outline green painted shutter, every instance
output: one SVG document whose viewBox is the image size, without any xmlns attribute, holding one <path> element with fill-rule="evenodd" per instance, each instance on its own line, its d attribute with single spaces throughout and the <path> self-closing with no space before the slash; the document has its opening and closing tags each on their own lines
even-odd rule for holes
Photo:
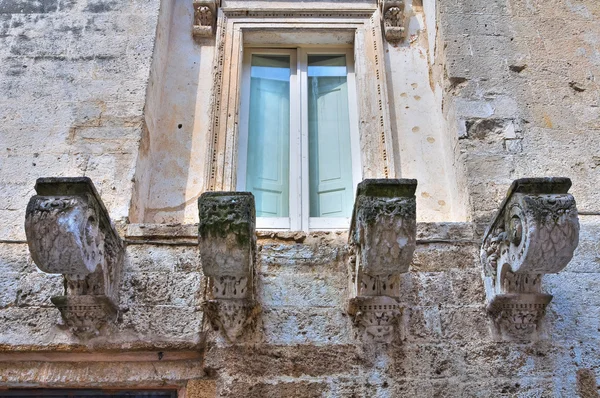
<svg viewBox="0 0 600 398">
<path fill-rule="evenodd" d="M 289 56 L 252 55 L 250 97 L 246 189 L 250 191 L 255 195 L 257 217 L 289 217 L 289 162 L 290 108 L 290 61 Z"/>
<path fill-rule="evenodd" d="M 308 100 L 309 160 L 310 180 L 309 184 L 310 210 L 310 217 L 350 217 L 353 203 L 352 180 L 352 161 L 351 156 L 346 63 L 343 55 L 328 56 L 318 55 L 308 55 Z"/>
</svg>

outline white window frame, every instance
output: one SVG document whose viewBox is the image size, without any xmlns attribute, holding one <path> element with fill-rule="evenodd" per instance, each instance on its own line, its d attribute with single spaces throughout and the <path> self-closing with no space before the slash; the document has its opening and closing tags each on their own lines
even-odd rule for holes
<svg viewBox="0 0 600 398">
<path fill-rule="evenodd" d="M 353 56 L 354 76 L 349 77 L 349 86 L 355 90 L 355 100 L 349 99 L 349 106 L 356 106 L 356 112 L 350 111 L 350 115 L 357 120 L 358 134 L 351 140 L 358 141 L 358 145 L 351 141 L 352 158 L 361 160 L 353 165 L 353 183 L 362 178 L 397 178 L 400 172 L 399 161 L 394 148 L 399 148 L 391 129 L 385 69 L 385 57 L 379 10 L 375 4 L 336 3 L 336 8 L 293 9 L 282 9 L 262 3 L 267 8 L 250 10 L 247 2 L 233 1 L 218 9 L 218 23 L 215 48 L 213 99 L 211 103 L 211 123 L 208 127 L 207 157 L 209 161 L 205 177 L 205 191 L 232 191 L 238 188 L 239 170 L 242 116 L 241 101 L 243 78 L 243 61 L 245 53 L 255 48 L 295 48 L 320 50 L 331 52 L 327 47 L 339 48 L 345 45 Z M 330 224 L 326 219 L 310 221 L 304 224 L 281 223 L 278 219 L 265 219 L 259 225 L 259 229 L 319 230 L 326 229 L 346 229 L 348 225 Z M 355 79 L 355 84 L 350 83 L 351 78 Z M 290 212 L 294 209 L 290 201 Z"/>
<path fill-rule="evenodd" d="M 236 190 L 241 191 L 246 190 L 246 180 L 249 127 L 250 76 L 252 55 L 288 55 L 290 59 L 290 93 L 289 204 L 289 217 L 257 217 L 257 229 L 292 230 L 315 230 L 348 229 L 352 217 L 310 217 L 309 180 L 309 157 L 308 106 L 308 76 L 307 71 L 309 55 L 319 54 L 334 55 L 345 55 L 346 59 L 350 137 L 353 195 L 358 184 L 362 180 L 358 128 L 358 115 L 354 66 L 354 56 L 352 48 L 342 47 L 309 47 L 299 46 L 292 49 L 270 48 L 247 48 L 244 52 L 242 74 L 237 178 Z"/>
</svg>

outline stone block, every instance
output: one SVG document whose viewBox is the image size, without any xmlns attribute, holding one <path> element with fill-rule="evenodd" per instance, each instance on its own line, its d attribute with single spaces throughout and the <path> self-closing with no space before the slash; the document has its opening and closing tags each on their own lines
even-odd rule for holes
<svg viewBox="0 0 600 398">
<path fill-rule="evenodd" d="M 473 244 L 469 243 L 421 243 L 417 245 L 411 267 L 412 270 L 419 272 L 429 272 L 446 271 L 452 269 L 469 269 L 477 266 L 478 256 L 478 250 Z"/>
<path fill-rule="evenodd" d="M 259 382 L 254 384 L 243 382 L 235 382 L 220 389 L 220 396 L 229 397 L 238 397 L 242 396 L 250 398 L 259 398 L 275 396 L 283 398 L 314 398 L 326 396 L 329 390 L 327 383 L 321 382 L 299 381 L 278 381 L 274 382 Z"/>
<path fill-rule="evenodd" d="M 305 345 L 292 343 L 283 345 L 273 345 L 265 344 L 253 346 L 236 346 L 224 347 L 210 346 L 205 357 L 205 365 L 207 372 L 211 373 L 233 375 L 240 378 L 252 377 L 257 378 L 282 376 L 287 377 L 318 377 L 355 372 L 360 364 L 360 357 L 356 352 L 355 346 L 342 344 L 318 345 L 311 344 Z"/>
<path fill-rule="evenodd" d="M 487 316 L 483 305 L 476 307 L 469 307 L 451 308 L 440 310 L 442 334 L 445 339 L 451 339 L 456 341 L 465 340 L 470 340 L 485 341 L 491 339 L 490 328 Z"/>
<path fill-rule="evenodd" d="M 50 299 L 54 296 L 59 296 L 65 294 L 65 282 L 62 275 L 54 275 L 37 272 L 22 275 L 19 277 L 19 283 L 15 303 L 18 307 L 26 307 L 30 306 L 39 307 L 49 307 L 53 306 Z"/>
<path fill-rule="evenodd" d="M 412 307 L 405 310 L 408 321 L 406 337 L 407 343 L 418 342 L 440 341 L 442 338 L 441 321 L 438 307 Z"/>
<path fill-rule="evenodd" d="M 15 305 L 17 299 L 19 284 L 19 278 L 20 274 L 13 272 L 7 272 L 2 274 L 0 278 L 0 308 L 3 308 Z"/>
<path fill-rule="evenodd" d="M 128 307 L 132 305 L 170 305 L 171 279 L 169 273 L 126 273 L 123 279 L 121 305 Z"/>
<path fill-rule="evenodd" d="M 118 326 L 119 330 L 125 333 L 129 333 L 133 332 L 137 334 L 137 338 L 142 340 L 155 339 L 158 341 L 164 340 L 187 341 L 198 342 L 201 337 L 203 313 L 194 308 L 173 306 L 134 306 L 123 312 L 122 317 L 122 322 Z"/>
<path fill-rule="evenodd" d="M 277 307 L 265 307 L 262 316 L 264 341 L 270 344 L 305 344 L 309 343 L 318 344 L 345 344 L 351 339 L 351 322 L 348 316 L 341 309 L 321 308 L 315 308 L 309 312 L 299 308 L 289 307 L 285 308 Z"/>
<path fill-rule="evenodd" d="M 293 275 L 300 272 L 305 273 L 322 273 L 331 274 L 346 270 L 346 266 L 342 260 L 347 259 L 348 251 L 346 241 L 342 239 L 331 241 L 324 238 L 322 239 L 317 239 L 317 242 L 307 242 L 307 244 L 279 243 L 275 242 L 271 243 L 263 243 L 259 240 L 260 249 L 257 254 L 260 272 L 265 273 L 279 272 Z"/>
<path fill-rule="evenodd" d="M 304 308 L 308 311 L 316 307 L 335 307 L 340 308 L 344 305 L 345 296 L 343 293 L 347 286 L 346 275 L 339 273 L 333 275 L 305 274 L 299 274 L 295 276 L 281 275 L 276 275 L 260 276 L 258 286 L 258 295 L 261 299 L 261 303 L 265 306 L 270 307 L 288 307 L 292 306 L 297 307 Z"/>
<path fill-rule="evenodd" d="M 59 0 L 38 0 L 34 1 L 22 0 L 5 0 L 0 5 L 0 14 L 32 14 L 49 13 L 57 11 Z"/>
<path fill-rule="evenodd" d="M 212 398 L 216 397 L 217 391 L 217 385 L 216 380 L 204 379 L 195 379 L 187 381 L 185 393 L 186 398 Z"/>
</svg>

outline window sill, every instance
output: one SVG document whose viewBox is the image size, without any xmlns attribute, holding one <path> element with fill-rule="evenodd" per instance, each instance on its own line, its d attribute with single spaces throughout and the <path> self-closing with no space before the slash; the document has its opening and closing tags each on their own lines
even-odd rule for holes
<svg viewBox="0 0 600 398">
<path fill-rule="evenodd" d="M 120 235 L 124 237 L 127 243 L 139 244 L 148 243 L 159 243 L 196 246 L 198 237 L 198 224 L 175 224 L 128 224 L 117 226 Z M 453 242 L 478 243 L 479 241 L 475 235 L 474 224 L 470 222 L 417 222 L 417 243 Z M 297 242 L 302 242 L 308 236 L 325 232 L 335 233 L 340 235 L 347 232 L 349 228 L 336 228 L 338 229 L 313 230 L 309 232 L 299 231 L 257 229 L 256 234 L 259 239 L 270 239 L 293 240 Z"/>
</svg>

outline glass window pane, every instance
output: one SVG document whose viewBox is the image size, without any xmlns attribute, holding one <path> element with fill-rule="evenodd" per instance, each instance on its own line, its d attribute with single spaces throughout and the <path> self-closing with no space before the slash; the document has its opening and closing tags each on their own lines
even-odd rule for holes
<svg viewBox="0 0 600 398">
<path fill-rule="evenodd" d="M 308 119 L 309 141 L 309 179 L 310 217 L 350 217 L 353 204 L 352 165 L 350 139 L 346 57 L 342 55 L 308 55 Z"/>
<path fill-rule="evenodd" d="M 290 57 L 286 55 L 259 55 L 253 54 L 251 64 L 251 71 L 248 138 L 246 189 L 254 194 L 256 202 L 257 217 L 289 217 L 289 170 L 290 98 Z"/>
</svg>

